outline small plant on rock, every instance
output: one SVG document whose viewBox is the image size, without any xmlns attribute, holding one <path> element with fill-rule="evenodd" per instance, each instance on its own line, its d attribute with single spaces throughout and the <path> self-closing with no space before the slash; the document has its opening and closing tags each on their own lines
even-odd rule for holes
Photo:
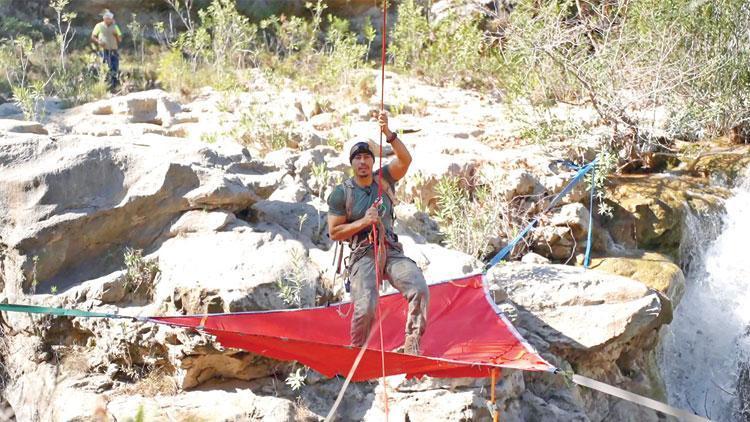
<svg viewBox="0 0 750 422">
<path fill-rule="evenodd" d="M 290 260 L 292 267 L 284 272 L 279 278 L 276 283 L 279 290 L 278 295 L 287 305 L 298 308 L 302 306 L 303 296 L 303 292 L 305 288 L 309 283 L 309 278 L 307 274 L 307 257 L 302 253 L 294 251 L 291 254 Z"/>
<path fill-rule="evenodd" d="M 126 289 L 134 295 L 143 295 L 149 298 L 153 293 L 153 282 L 159 271 L 158 264 L 154 261 L 143 258 L 143 251 L 138 249 L 127 248 L 124 255 L 124 260 L 126 268 Z"/>
<path fill-rule="evenodd" d="M 297 368 L 296 371 L 290 373 L 286 378 L 285 383 L 294 391 L 298 391 L 301 387 L 305 385 L 306 378 L 307 374 L 307 366 L 302 368 Z M 304 373 L 302 372 L 304 369 Z"/>
</svg>

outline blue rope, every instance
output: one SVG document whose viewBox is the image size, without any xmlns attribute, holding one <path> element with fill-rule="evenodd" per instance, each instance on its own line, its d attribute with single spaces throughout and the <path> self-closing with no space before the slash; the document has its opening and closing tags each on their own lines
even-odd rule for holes
<svg viewBox="0 0 750 422">
<path fill-rule="evenodd" d="M 485 272 L 505 258 L 525 236 L 530 231 L 538 224 L 540 217 L 538 217 L 533 220 L 507 245 L 501 250 L 489 261 L 484 270 Z M 586 174 L 594 167 L 598 159 L 597 158 L 587 165 L 582 167 L 573 178 L 553 199 L 548 206 L 544 209 L 540 215 L 545 213 L 553 207 L 566 195 L 570 192 L 577 183 L 581 181 Z"/>
<path fill-rule="evenodd" d="M 590 262 L 590 256 L 592 245 L 593 219 L 593 212 L 595 195 L 596 181 L 596 167 L 594 164 L 591 171 L 592 173 L 591 180 L 590 201 L 589 208 L 589 224 L 587 236 L 587 242 L 584 261 L 584 268 L 589 268 Z"/>
</svg>

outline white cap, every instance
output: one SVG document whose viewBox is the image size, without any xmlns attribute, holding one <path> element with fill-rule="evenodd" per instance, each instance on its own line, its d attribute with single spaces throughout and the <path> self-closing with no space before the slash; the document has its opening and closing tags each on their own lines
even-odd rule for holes
<svg viewBox="0 0 750 422">
<path fill-rule="evenodd" d="M 111 11 L 107 10 L 102 14 L 103 18 L 114 18 L 114 14 Z"/>
</svg>

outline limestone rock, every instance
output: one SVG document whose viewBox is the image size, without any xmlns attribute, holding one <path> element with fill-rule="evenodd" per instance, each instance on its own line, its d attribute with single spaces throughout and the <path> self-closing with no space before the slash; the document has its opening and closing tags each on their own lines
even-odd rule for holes
<svg viewBox="0 0 750 422">
<path fill-rule="evenodd" d="M 573 354 L 579 351 L 603 346 L 614 341 L 623 343 L 636 336 L 671 321 L 671 303 L 642 284 L 630 279 L 593 270 L 585 270 L 578 267 L 547 265 L 520 264 L 494 267 L 488 274 L 490 281 L 506 291 L 510 300 L 524 308 L 536 317 L 548 341 L 564 355 Z"/>
<path fill-rule="evenodd" d="M 291 132 L 288 142 L 291 146 L 303 150 L 309 149 L 326 144 L 326 137 L 314 127 L 306 123 L 301 123 L 294 128 Z"/>
<path fill-rule="evenodd" d="M 286 308 L 290 306 L 310 306 L 314 304 L 319 272 L 307 259 L 302 244 L 287 231 L 278 226 L 261 226 L 266 233 L 261 233 L 248 230 L 212 233 L 196 233 L 170 239 L 163 243 L 157 252 L 161 274 L 159 282 L 156 287 L 155 300 L 170 309 L 186 313 L 229 312 Z M 297 282 L 302 284 L 295 304 L 285 302 L 279 293 L 279 283 Z"/>
<path fill-rule="evenodd" d="M 650 252 L 641 252 L 627 255 L 591 259 L 590 268 L 630 278 L 639 281 L 649 287 L 660 291 L 669 297 L 674 306 L 678 305 L 685 288 L 685 278 L 681 269 L 666 256 L 658 253 Z"/>
<path fill-rule="evenodd" d="M 47 135 L 48 131 L 39 123 L 37 122 L 14 120 L 4 119 L 0 119 L 0 133 L 6 132 L 21 133 L 26 133 L 43 135 Z"/>
<path fill-rule="evenodd" d="M 415 261 L 418 266 L 423 272 L 428 283 L 442 281 L 467 275 L 477 271 L 483 266 L 478 260 L 467 254 L 430 243 L 420 244 L 407 235 L 399 235 L 399 241 L 403 246 L 405 255 Z"/>
<path fill-rule="evenodd" d="M 571 229 L 576 239 L 583 239 L 587 235 L 589 224 L 589 213 L 587 209 L 583 204 L 577 203 L 563 205 L 550 219 L 550 224 L 554 226 L 567 227 Z"/>
<path fill-rule="evenodd" d="M 521 262 L 528 264 L 549 264 L 551 261 L 547 258 L 533 252 L 529 252 L 522 257 Z"/>
<path fill-rule="evenodd" d="M 509 201 L 515 198 L 533 194 L 537 189 L 539 183 L 533 175 L 528 171 L 517 169 L 510 172 L 503 184 L 505 191 L 505 198 Z"/>
<path fill-rule="evenodd" d="M 287 174 L 282 180 L 280 186 L 267 198 L 272 201 L 292 202 L 304 202 L 309 195 L 309 190 L 301 180 Z"/>
<path fill-rule="evenodd" d="M 269 359 L 243 351 L 230 351 L 224 352 L 213 350 L 212 352 L 185 356 L 179 360 L 178 386 L 183 389 L 188 389 L 198 386 L 216 378 L 237 379 L 246 381 L 269 376 L 276 371 L 279 364 Z"/>
<path fill-rule="evenodd" d="M 611 204 L 614 209 L 612 218 L 605 221 L 605 225 L 616 242 L 625 247 L 659 251 L 676 259 L 682 236 L 682 224 L 687 206 L 691 212 L 698 213 L 712 212 L 721 209 L 722 200 L 729 196 L 728 190 L 714 186 L 710 186 L 706 180 L 684 176 L 678 177 L 654 174 L 639 176 L 619 176 L 610 191 Z"/>
<path fill-rule="evenodd" d="M 296 176 L 303 180 L 308 180 L 313 172 L 313 168 L 326 169 L 328 168 L 327 161 L 338 155 L 338 154 L 334 148 L 327 146 L 319 146 L 312 149 L 303 151 L 299 156 L 294 163 L 294 165 Z"/>
<path fill-rule="evenodd" d="M 213 211 L 209 212 L 201 211 L 188 211 L 179 218 L 170 228 L 170 234 L 174 236 L 184 234 L 198 232 L 209 232 L 218 231 L 237 220 L 233 213 L 224 211 Z"/>
<path fill-rule="evenodd" d="M 258 219 L 265 222 L 277 224 L 284 228 L 290 233 L 296 233 L 298 239 L 304 243 L 312 242 L 312 245 L 316 245 L 327 249 L 331 244 L 328 234 L 327 216 L 321 213 L 312 205 L 304 203 L 294 203 L 268 200 L 256 203 L 252 208 L 256 213 Z"/>
<path fill-rule="evenodd" d="M 421 236 L 426 242 L 433 243 L 438 243 L 442 240 L 443 236 L 436 221 L 431 218 L 426 212 L 419 211 L 415 205 L 411 204 L 400 204 L 395 207 L 396 220 L 398 225 L 404 227 L 406 231 L 405 234 L 409 234 Z"/>
<path fill-rule="evenodd" d="M 309 120 L 310 124 L 317 130 L 329 130 L 333 128 L 336 124 L 335 117 L 331 112 L 327 112 L 314 115 Z"/>
<path fill-rule="evenodd" d="M 436 187 L 440 180 L 447 178 L 457 178 L 462 181 L 471 181 L 479 168 L 479 158 L 468 155 L 454 155 L 450 156 L 438 155 L 418 155 L 415 151 L 415 158 L 406 177 L 396 185 L 396 193 L 401 201 L 418 201 L 424 206 L 434 209 L 437 205 L 437 198 Z"/>
<path fill-rule="evenodd" d="M 174 115 L 182 111 L 180 104 L 171 99 L 168 93 L 160 90 L 152 90 L 148 91 L 136 92 L 122 97 L 118 97 L 112 100 L 110 105 L 112 114 L 118 114 L 127 116 L 130 123 L 147 123 L 166 126 L 171 126 Z"/>
<path fill-rule="evenodd" d="M 34 274 L 42 291 L 54 284 L 62 291 L 78 282 L 98 277 L 122 268 L 124 246 L 140 249 L 148 248 L 164 236 L 175 219 L 193 207 L 241 209 L 270 194 L 277 184 L 275 175 L 226 173 L 225 166 L 249 160 L 246 150 L 237 144 L 207 146 L 202 143 L 145 134 L 136 142 L 120 138 L 96 138 L 80 136 L 64 136 L 53 140 L 46 137 L 16 135 L 0 140 L 0 236 L 8 249 L 3 258 L 6 293 L 17 294 L 23 290 L 28 291 Z"/>
<path fill-rule="evenodd" d="M 17 115 L 21 115 L 22 111 L 20 107 L 16 104 L 11 102 L 0 104 L 0 117 L 4 118 L 7 117 Z"/>
</svg>

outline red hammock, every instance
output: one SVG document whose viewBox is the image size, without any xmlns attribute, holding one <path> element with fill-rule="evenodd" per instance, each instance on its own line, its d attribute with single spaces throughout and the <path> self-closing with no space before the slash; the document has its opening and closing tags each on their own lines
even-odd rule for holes
<svg viewBox="0 0 750 422">
<path fill-rule="evenodd" d="M 463 278 L 431 285 L 427 327 L 421 341 L 421 356 L 414 356 L 391 351 L 403 345 L 407 305 L 405 299 L 397 293 L 382 296 L 380 300 L 385 358 L 386 375 L 406 374 L 410 378 L 425 375 L 444 378 L 457 377 L 489 377 L 493 368 L 501 367 L 537 371 L 554 371 L 553 367 L 537 354 L 525 341 L 495 306 L 484 290 L 481 273 Z M 350 346 L 351 303 L 347 302 L 329 306 L 297 310 L 287 310 L 149 318 L 156 323 L 200 329 L 216 337 L 223 346 L 236 348 L 283 361 L 297 361 L 329 377 L 347 374 L 360 349 Z M 373 330 L 368 347 L 353 377 L 354 381 L 373 379 L 382 376 L 381 355 L 377 323 L 373 325 Z"/>
</svg>

